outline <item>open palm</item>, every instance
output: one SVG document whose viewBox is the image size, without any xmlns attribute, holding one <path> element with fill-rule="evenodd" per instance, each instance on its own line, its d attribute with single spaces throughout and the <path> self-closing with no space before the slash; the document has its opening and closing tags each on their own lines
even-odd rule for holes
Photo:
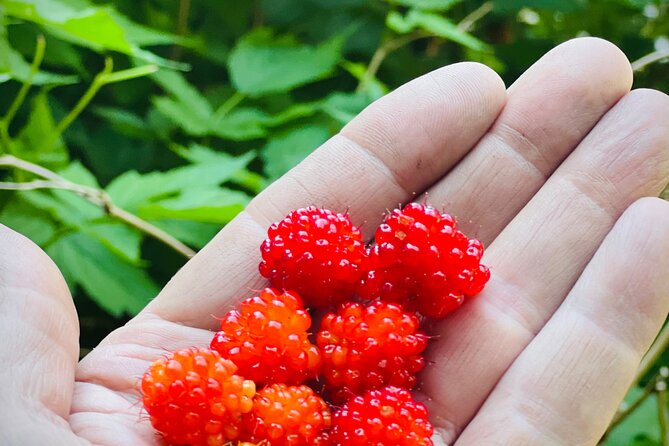
<svg viewBox="0 0 669 446">
<path fill-rule="evenodd" d="M 669 204 L 646 196 L 658 195 L 669 173 L 669 97 L 651 90 L 629 91 L 633 75 L 624 54 L 606 41 L 587 38 L 568 42 L 548 53 L 507 90 L 492 70 L 472 62 L 451 65 L 416 79 L 376 102 L 306 160 L 261 194 L 175 277 L 146 309 L 128 324 L 112 333 L 78 365 L 78 323 L 71 296 L 57 268 L 42 252 L 23 237 L 5 228 L 0 230 L 0 326 L 4 335 L 0 347 L 0 443 L 4 445 L 156 445 L 160 443 L 141 409 L 136 384 L 149 364 L 169 350 L 209 343 L 218 316 L 264 284 L 258 274 L 259 247 L 268 225 L 293 209 L 313 204 L 348 213 L 370 236 L 386 209 L 416 198 L 456 215 L 465 232 L 489 245 L 484 261 L 493 273 L 486 290 L 432 330 L 436 335 L 418 394 L 430 408 L 437 433 L 446 445 L 595 445 L 633 378 L 638 362 L 664 320 L 669 307 L 669 231 Z"/>
</svg>

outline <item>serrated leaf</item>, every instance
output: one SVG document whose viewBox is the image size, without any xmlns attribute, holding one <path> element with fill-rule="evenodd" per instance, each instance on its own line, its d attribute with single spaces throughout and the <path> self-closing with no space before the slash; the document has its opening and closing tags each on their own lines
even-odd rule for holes
<svg viewBox="0 0 669 446">
<path fill-rule="evenodd" d="M 193 113 L 199 118 L 206 120 L 214 113 L 211 106 L 207 100 L 193 85 L 188 82 L 182 74 L 174 71 L 165 70 L 161 70 L 152 74 L 151 77 L 153 79 L 180 104 L 187 108 L 188 112 Z"/>
<path fill-rule="evenodd" d="M 120 222 L 102 222 L 84 226 L 81 231 L 101 242 L 105 247 L 119 256 L 127 262 L 136 265 L 141 264 L 141 251 L 140 247 L 142 235 L 139 231 Z"/>
<path fill-rule="evenodd" d="M 0 222 L 27 237 L 40 246 L 52 239 L 56 232 L 56 227 L 52 219 L 49 214 L 40 210 L 17 198 L 13 198 L 4 206 L 0 215 Z"/>
<path fill-rule="evenodd" d="M 140 217 L 149 220 L 164 219 L 183 220 L 225 224 L 242 211 L 249 201 L 249 197 L 241 192 L 221 188 L 217 189 L 189 190 L 176 197 L 158 201 L 141 207 L 139 211 Z"/>
<path fill-rule="evenodd" d="M 445 18 L 435 13 L 420 10 L 412 9 L 405 16 L 396 11 L 392 11 L 387 15 L 386 23 L 389 28 L 400 34 L 405 34 L 417 29 L 421 29 L 435 36 L 451 40 L 473 50 L 480 51 L 490 51 L 490 46 L 468 33 L 458 28 L 456 24 Z"/>
<path fill-rule="evenodd" d="M 211 134 L 224 138 L 238 141 L 262 138 L 268 135 L 267 129 L 285 124 L 294 120 L 313 115 L 318 109 L 318 104 L 314 103 L 299 103 L 291 106 L 279 113 L 274 115 L 270 115 L 260 109 L 247 107 L 235 109 L 229 113 L 219 117 L 214 116 L 209 126 Z"/>
<path fill-rule="evenodd" d="M 228 65 L 233 85 L 241 92 L 254 97 L 287 91 L 298 86 L 323 78 L 332 73 L 341 57 L 341 51 L 345 38 L 340 35 L 333 38 L 316 47 L 298 44 L 293 38 L 284 36 L 277 38 L 267 29 L 259 29 L 243 37 L 230 54 Z"/>
<path fill-rule="evenodd" d="M 61 168 L 67 163 L 69 156 L 61 137 L 59 137 L 49 146 L 45 145 L 45 141 L 52 141 L 52 134 L 56 132 L 56 123 L 53 118 L 46 91 L 42 91 L 32 99 L 31 110 L 27 124 L 21 129 L 15 142 L 15 150 L 19 158 L 52 168 Z"/>
<path fill-rule="evenodd" d="M 339 122 L 342 126 L 346 124 L 356 116 L 366 107 L 374 101 L 367 93 L 346 93 L 338 92 L 330 95 L 322 104 L 322 110 L 328 115 Z"/>
<path fill-rule="evenodd" d="M 261 157 L 264 162 L 264 168 L 266 175 L 272 179 L 276 179 L 285 173 L 301 161 L 315 149 L 323 143 L 331 136 L 329 130 L 324 127 L 316 125 L 296 128 L 278 135 L 269 142 L 261 151 Z"/>
<path fill-rule="evenodd" d="M 153 135 L 150 129 L 147 128 L 145 120 L 139 116 L 125 109 L 112 107 L 104 107 L 100 106 L 93 109 L 94 113 L 106 121 L 116 131 L 125 135 L 136 138 L 151 138 Z"/>
<path fill-rule="evenodd" d="M 106 248 L 102 243 L 88 235 L 81 233 L 70 233 L 60 238 L 48 248 L 47 252 L 61 269 L 70 282 L 71 287 L 80 286 L 88 293 L 95 302 L 112 315 L 117 316 L 124 314 L 135 315 L 158 293 L 159 289 L 145 272 L 127 263 Z"/>
<path fill-rule="evenodd" d="M 140 44 L 145 42 L 132 42 L 129 37 L 138 36 L 138 28 L 131 27 L 128 33 L 123 25 L 127 25 L 129 20 L 118 21 L 119 13 L 107 6 L 97 6 L 87 1 L 73 2 L 69 0 L 4 0 L 5 14 L 23 20 L 33 22 L 44 27 L 50 33 L 63 40 L 101 52 L 109 50 L 116 51 L 162 65 L 173 65 L 171 63 L 154 54 L 140 48 Z M 146 31 L 138 37 L 146 39 Z"/>
<path fill-rule="evenodd" d="M 166 172 L 156 172 L 145 174 L 140 174 L 135 171 L 130 171 L 118 177 L 109 184 L 106 190 L 117 205 L 131 211 L 135 211 L 150 202 L 191 189 L 199 189 L 216 186 L 228 180 L 237 172 L 245 167 L 255 157 L 255 153 L 248 153 L 239 157 L 205 164 L 197 164 L 176 168 Z"/>
<path fill-rule="evenodd" d="M 208 121 L 209 117 L 201 118 L 186 107 L 181 103 L 167 97 L 157 97 L 152 100 L 153 104 L 157 110 L 175 124 L 181 127 L 187 133 L 194 136 L 202 136 L 207 134 L 209 130 Z"/>
<path fill-rule="evenodd" d="M 180 156 L 194 164 L 201 163 L 222 163 L 234 160 L 233 156 L 226 153 L 217 151 L 199 144 L 191 144 L 188 148 L 177 146 L 174 147 L 175 152 Z M 230 178 L 230 181 L 240 186 L 257 194 L 265 187 L 265 179 L 260 175 L 247 169 L 241 169 Z"/>
<path fill-rule="evenodd" d="M 205 223 L 181 220 L 162 219 L 164 220 L 152 220 L 151 223 L 160 228 L 179 240 L 191 246 L 198 248 L 204 247 L 216 234 L 221 228 L 221 224 Z"/>
<path fill-rule="evenodd" d="M 424 10 L 445 11 L 462 2 L 462 0 L 389 0 L 390 3 L 393 4 L 415 8 Z"/>
</svg>

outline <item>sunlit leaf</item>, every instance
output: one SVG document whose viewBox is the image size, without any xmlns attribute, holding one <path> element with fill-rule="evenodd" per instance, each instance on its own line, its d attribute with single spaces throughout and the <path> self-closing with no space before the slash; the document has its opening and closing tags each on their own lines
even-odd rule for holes
<svg viewBox="0 0 669 446">
<path fill-rule="evenodd" d="M 233 84 L 239 91 L 252 96 L 258 96 L 286 91 L 298 86 L 323 78 L 332 73 L 341 55 L 341 51 L 345 38 L 339 35 L 316 47 L 299 44 L 290 36 L 275 37 L 269 29 L 259 29 L 249 34 L 240 40 L 230 55 L 228 64 Z"/>
<path fill-rule="evenodd" d="M 462 2 L 464 0 L 388 0 L 389 3 L 399 5 L 411 7 L 418 9 L 426 10 L 445 11 Z"/>
<path fill-rule="evenodd" d="M 139 312 L 157 293 L 159 289 L 145 272 L 127 263 L 108 249 L 99 241 L 84 233 L 71 233 L 62 237 L 48 247 L 47 252 L 61 269 L 66 277 L 71 281 L 70 287 L 81 286 L 101 307 L 114 316 L 119 316 L 125 313 L 133 315 Z"/>
<path fill-rule="evenodd" d="M 242 210 L 248 204 L 249 198 L 246 194 L 236 191 L 220 188 L 216 189 L 189 190 L 174 198 L 170 198 L 142 206 L 139 210 L 139 214 L 142 218 L 151 220 L 160 219 L 176 219 L 223 224 L 228 222 Z"/>
<path fill-rule="evenodd" d="M 311 126 L 299 127 L 276 136 L 261 150 L 261 157 L 265 164 L 265 171 L 268 176 L 273 179 L 278 178 L 298 163 L 330 137 L 330 133 L 327 128 L 320 126 L 313 125 Z"/>
</svg>

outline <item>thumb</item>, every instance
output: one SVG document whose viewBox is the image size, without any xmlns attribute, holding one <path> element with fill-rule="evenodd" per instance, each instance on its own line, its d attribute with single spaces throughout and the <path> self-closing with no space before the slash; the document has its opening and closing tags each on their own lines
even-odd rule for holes
<svg viewBox="0 0 669 446">
<path fill-rule="evenodd" d="M 2 332 L 0 339 L 0 443 L 4 445 L 25 444 L 76 444 L 74 437 L 66 421 L 70 411 L 74 382 L 74 375 L 79 353 L 78 340 L 79 329 L 77 316 L 70 293 L 58 269 L 43 251 L 26 238 L 0 224 L 0 325 Z"/>
</svg>

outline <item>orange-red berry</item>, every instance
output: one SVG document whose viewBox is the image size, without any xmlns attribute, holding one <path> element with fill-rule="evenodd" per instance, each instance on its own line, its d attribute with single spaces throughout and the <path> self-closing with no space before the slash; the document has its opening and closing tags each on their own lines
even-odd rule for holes
<svg viewBox="0 0 669 446">
<path fill-rule="evenodd" d="M 382 389 L 370 391 L 363 395 L 355 397 L 334 414 L 330 436 L 333 446 L 432 446 L 433 426 L 429 423 L 427 409 L 423 404 L 415 401 L 408 390 L 391 387 L 387 387 Z"/>
<path fill-rule="evenodd" d="M 427 317 L 439 319 L 458 308 L 464 300 L 477 294 L 482 290 L 490 276 L 489 269 L 480 263 L 484 250 L 480 241 L 469 238 L 457 229 L 455 219 L 449 215 L 440 213 L 432 207 L 416 203 L 410 203 L 402 209 L 393 210 L 375 232 L 375 246 L 369 250 L 364 268 L 366 272 L 358 291 L 362 297 L 370 299 L 380 298 L 384 300 L 403 303 L 406 308 L 414 309 Z"/>
<path fill-rule="evenodd" d="M 365 255 L 365 250 L 360 230 L 352 224 L 347 215 L 313 207 L 296 210 L 269 228 L 268 237 L 261 245 L 262 262 L 259 267 L 260 273 L 270 280 L 273 287 L 295 291 L 301 296 L 308 307 L 324 307 L 342 302 L 351 298 L 362 275 L 361 264 Z"/>
<path fill-rule="evenodd" d="M 170 445 L 205 446 L 221 446 L 239 437 L 242 415 L 251 411 L 255 392 L 255 383 L 236 375 L 237 367 L 230 361 L 221 358 L 217 352 L 202 348 L 198 349 L 192 348 L 177 351 L 154 362 L 142 378 L 141 387 L 144 406 L 154 427 Z"/>
<path fill-rule="evenodd" d="M 367 306 L 357 303 L 344 303 L 337 312 L 326 315 L 323 320 L 317 336 L 317 345 L 321 348 L 323 359 L 323 375 L 325 387 L 333 401 L 342 402 L 352 396 L 361 394 L 368 390 L 376 389 L 389 385 L 411 389 L 416 385 L 416 374 L 424 368 L 425 361 L 421 354 L 426 348 L 428 339 L 427 335 L 419 330 L 419 319 L 415 314 L 404 311 L 400 305 L 381 301 L 375 301 Z"/>
<path fill-rule="evenodd" d="M 220 330 L 214 337 L 211 343 L 211 348 L 219 352 L 221 356 L 234 362 L 239 368 L 239 373 L 259 384 L 276 383 L 298 384 L 317 376 L 321 362 L 320 350 L 308 340 L 308 331 L 311 325 L 311 319 L 298 295 L 287 291 L 282 293 L 274 289 L 269 288 L 262 291 L 256 296 L 244 300 L 239 310 L 230 311 L 221 319 Z"/>
<path fill-rule="evenodd" d="M 327 405 L 312 389 L 306 386 L 288 386 L 284 384 L 275 384 L 266 387 L 258 392 L 254 398 L 253 411 L 244 416 L 243 436 L 246 440 L 269 446 L 329 446 L 328 430 L 331 424 L 331 415 Z"/>
</svg>

